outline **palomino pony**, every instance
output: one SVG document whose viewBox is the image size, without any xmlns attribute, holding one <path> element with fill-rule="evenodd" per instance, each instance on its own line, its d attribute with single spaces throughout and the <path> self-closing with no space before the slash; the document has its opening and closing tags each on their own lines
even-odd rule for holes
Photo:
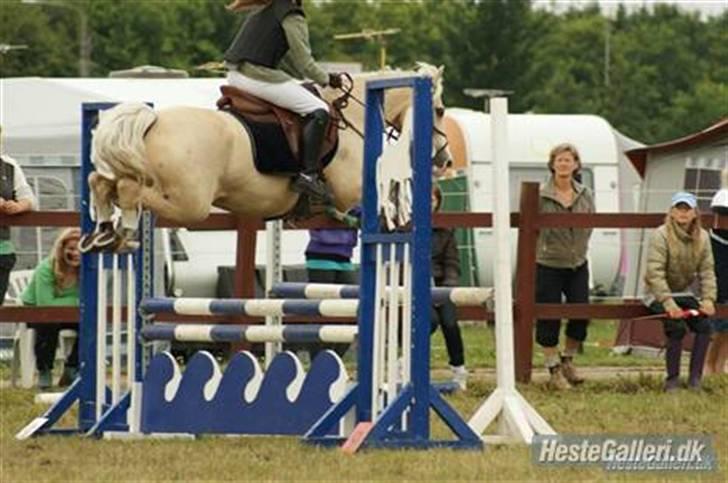
<svg viewBox="0 0 728 483">
<path fill-rule="evenodd" d="M 246 130 L 235 117 L 225 112 L 191 107 L 176 107 L 156 111 L 141 103 L 123 103 L 101 113 L 100 121 L 93 134 L 92 157 L 96 170 L 89 178 L 97 218 L 97 230 L 86 242 L 86 249 L 107 247 L 111 242 L 134 236 L 140 206 L 157 215 L 183 225 L 199 222 L 207 218 L 213 205 L 239 215 L 263 218 L 281 217 L 294 207 L 300 195 L 291 190 L 289 177 L 261 174 L 254 166 L 252 142 Z M 352 97 L 340 113 L 351 128 L 340 130 L 338 151 L 324 172 L 337 209 L 344 212 L 359 203 L 361 197 L 364 112 L 365 81 L 405 75 L 402 71 L 383 71 L 353 76 Z M 439 167 L 450 165 L 451 159 L 443 129 L 442 68 L 419 62 L 414 73 L 431 77 L 433 85 L 433 163 Z M 400 129 L 411 108 L 412 93 L 408 88 L 387 90 L 383 111 L 386 122 Z M 114 202 L 121 210 L 122 227 L 114 234 L 111 222 Z M 328 88 L 321 93 L 329 102 L 340 96 L 341 91 Z"/>
</svg>

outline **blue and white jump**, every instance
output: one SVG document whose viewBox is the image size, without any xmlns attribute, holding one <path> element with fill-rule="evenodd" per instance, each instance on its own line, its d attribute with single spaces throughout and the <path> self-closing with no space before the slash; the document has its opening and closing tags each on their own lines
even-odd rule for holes
<svg viewBox="0 0 728 483">
<path fill-rule="evenodd" d="M 121 293 L 117 256 L 84 254 L 82 260 L 81 376 L 55 406 L 20 432 L 18 438 L 55 431 L 51 428 L 76 400 L 80 403 L 78 431 L 89 435 L 170 433 L 303 434 L 306 441 L 324 445 L 343 442 L 351 418 L 356 426 L 368 425 L 363 447 L 426 447 L 482 448 L 482 441 L 430 384 L 430 307 L 433 299 L 480 305 L 493 298 L 491 291 L 430 290 L 432 104 L 430 79 L 418 76 L 372 81 L 367 84 L 362 242 L 362 281 L 359 300 L 201 300 L 152 298 L 153 221 L 148 213 L 142 219 L 142 251 L 124 257 L 130 270 L 126 290 L 128 346 L 127 392 L 121 393 Z M 358 381 L 343 392 L 348 380 L 339 357 L 328 351 L 314 361 L 309 376 L 302 376 L 301 364 L 287 352 L 277 355 L 264 375 L 251 355 L 243 353 L 234 358 L 223 373 L 211 355 L 203 352 L 195 356 L 183 373 L 169 353 L 156 354 L 145 371 L 141 364 L 150 347 L 142 345 L 141 338 L 172 340 L 288 340 L 285 326 L 276 333 L 250 328 L 210 326 L 144 326 L 152 314 L 164 312 L 191 315 L 239 315 L 262 316 L 293 314 L 359 318 L 357 328 L 310 328 L 326 341 L 348 340 L 356 334 L 358 338 Z M 388 195 L 377 191 L 377 168 L 382 149 L 383 122 L 380 110 L 386 88 L 413 88 L 412 173 L 411 186 L 400 187 L 413 195 L 399 214 L 408 219 L 407 230 L 391 231 L 380 221 L 381 210 L 396 211 L 402 207 L 378 203 Z M 110 105 L 84 105 L 82 231 L 87 234 L 94 226 L 88 216 L 89 196 L 85 181 L 90 171 L 90 131 L 95 118 Z M 113 266 L 113 361 L 111 389 L 107 384 L 106 357 L 107 266 Z M 454 433 L 455 439 L 432 441 L 430 433 L 431 408 Z M 136 300 L 141 300 L 141 313 L 135 315 Z M 349 296 L 350 289 L 341 288 L 338 293 Z"/>
</svg>

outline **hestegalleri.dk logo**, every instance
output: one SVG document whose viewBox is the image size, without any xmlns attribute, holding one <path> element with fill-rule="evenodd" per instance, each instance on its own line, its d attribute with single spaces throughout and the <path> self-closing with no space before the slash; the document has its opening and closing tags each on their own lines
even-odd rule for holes
<svg viewBox="0 0 728 483">
<path fill-rule="evenodd" d="M 657 435 L 642 436 L 638 435 L 555 435 L 551 436 L 537 435 L 531 447 L 532 462 L 541 465 L 598 465 L 609 471 L 711 471 L 717 469 L 717 462 L 711 436 L 698 435 L 694 436 L 686 435 L 673 436 Z"/>
</svg>

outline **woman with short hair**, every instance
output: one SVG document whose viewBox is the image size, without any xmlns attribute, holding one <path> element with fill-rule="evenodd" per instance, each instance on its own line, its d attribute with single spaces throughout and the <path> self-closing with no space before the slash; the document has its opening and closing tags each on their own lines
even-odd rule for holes
<svg viewBox="0 0 728 483">
<path fill-rule="evenodd" d="M 561 303 L 564 296 L 567 303 L 587 303 L 589 299 L 589 271 L 587 257 L 588 244 L 592 232 L 591 228 L 542 228 L 539 233 L 537 250 L 536 303 Z M 581 161 L 577 148 L 567 142 L 554 147 L 550 152 L 548 166 L 551 176 L 541 188 L 539 203 L 541 213 L 594 213 L 594 202 L 591 190 L 579 182 Z M 586 339 L 588 319 L 572 319 L 568 321 L 565 332 L 566 338 L 563 350 L 560 354 L 558 349 L 561 326 L 561 319 L 537 320 L 536 331 L 536 342 L 542 346 L 545 364 L 550 376 L 549 387 L 555 390 L 564 390 L 585 380 L 576 372 L 573 360 L 582 342 Z"/>
</svg>

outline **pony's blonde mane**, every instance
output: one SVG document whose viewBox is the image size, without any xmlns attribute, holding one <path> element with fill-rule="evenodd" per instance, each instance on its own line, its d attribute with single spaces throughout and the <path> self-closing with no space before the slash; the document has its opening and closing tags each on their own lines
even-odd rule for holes
<svg viewBox="0 0 728 483">
<path fill-rule="evenodd" d="M 112 179 L 121 174 L 140 181 L 144 180 L 146 152 L 144 141 L 144 135 L 157 119 L 157 115 L 151 107 L 142 103 L 121 103 L 111 109 L 101 112 L 99 123 L 93 133 L 92 150 L 91 158 L 98 172 L 103 176 Z"/>
</svg>

